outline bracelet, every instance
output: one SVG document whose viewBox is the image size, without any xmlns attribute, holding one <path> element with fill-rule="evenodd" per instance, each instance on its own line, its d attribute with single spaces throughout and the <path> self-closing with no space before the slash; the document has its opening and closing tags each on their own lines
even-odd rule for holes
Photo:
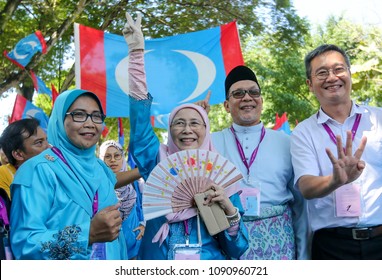
<svg viewBox="0 0 382 280">
<path fill-rule="evenodd" d="M 240 223 L 241 217 L 240 213 L 237 207 L 235 207 L 236 211 L 236 213 L 230 216 L 226 216 L 228 220 L 230 227 L 231 227 Z"/>
<path fill-rule="evenodd" d="M 241 218 L 240 213 L 238 217 L 238 218 L 230 220 L 229 219 L 229 223 L 230 227 L 237 225 L 240 223 Z"/>
<path fill-rule="evenodd" d="M 227 219 L 231 219 L 236 218 L 237 215 L 238 217 L 239 213 L 239 209 L 236 207 L 235 206 L 236 211 L 233 215 L 227 216 L 229 215 L 226 215 Z"/>
</svg>

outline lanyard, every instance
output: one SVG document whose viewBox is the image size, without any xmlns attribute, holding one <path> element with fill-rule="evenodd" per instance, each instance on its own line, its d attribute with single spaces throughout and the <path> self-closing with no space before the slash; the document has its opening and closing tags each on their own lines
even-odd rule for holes
<svg viewBox="0 0 382 280">
<path fill-rule="evenodd" d="M 64 157 L 61 151 L 56 147 L 53 147 L 51 148 L 54 153 L 69 167 L 69 169 L 73 171 L 72 169 Z M 93 201 L 92 210 L 93 208 L 93 216 L 97 213 L 98 209 L 98 191 L 96 191 Z"/>
<path fill-rule="evenodd" d="M 189 234 L 190 236 L 188 224 L 188 219 L 183 221 L 184 226 L 185 236 L 186 245 L 189 246 Z"/>
<path fill-rule="evenodd" d="M 261 134 L 259 144 L 258 142 L 257 146 L 252 153 L 249 163 L 247 161 L 241 144 L 237 136 L 233 127 L 232 125 L 230 128 L 235 138 L 237 147 L 239 152 L 240 157 L 247 169 L 247 175 L 249 176 L 251 166 L 255 160 L 260 144 L 264 138 L 266 130 L 265 129 L 263 125 L 262 127 Z"/>
<path fill-rule="evenodd" d="M 96 213 L 97 213 L 98 209 L 98 191 L 96 191 L 93 201 L 93 207 L 92 205 L 93 211 L 93 218 Z"/>
<path fill-rule="evenodd" d="M 185 234 L 186 245 L 188 246 L 190 245 L 189 240 L 189 234 L 190 236 L 188 221 L 189 221 L 188 219 L 183 221 Z M 202 243 L 201 236 L 200 226 L 200 222 L 199 213 L 197 213 L 197 229 L 198 239 L 198 243 L 201 247 Z"/>
<path fill-rule="evenodd" d="M 358 127 L 360 123 L 361 117 L 363 115 L 359 114 L 356 114 L 356 117 L 351 131 L 352 133 L 352 141 L 354 141 L 355 136 L 358 129 Z M 337 141 L 335 135 L 329 126 L 325 123 L 322 124 L 322 125 L 328 134 L 333 143 L 337 145 Z"/>
</svg>

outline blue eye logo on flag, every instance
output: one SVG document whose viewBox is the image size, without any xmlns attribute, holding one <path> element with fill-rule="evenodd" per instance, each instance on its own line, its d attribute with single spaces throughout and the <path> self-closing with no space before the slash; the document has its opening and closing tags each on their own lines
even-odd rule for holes
<svg viewBox="0 0 382 280">
<path fill-rule="evenodd" d="M 11 52 L 4 51 L 4 56 L 10 60 L 14 64 L 23 69 L 24 69 L 26 65 L 30 62 L 34 55 L 38 52 L 45 54 L 47 50 L 46 43 L 41 31 L 36 31 L 35 33 L 31 34 L 24 38 L 19 41 Z"/>
<path fill-rule="evenodd" d="M 148 90 L 154 98 L 152 106 L 152 116 L 167 115 L 176 106 L 184 103 L 193 102 L 204 99 L 208 91 L 211 90 L 210 104 L 215 104 L 223 102 L 225 98 L 224 81 L 227 73 L 236 66 L 244 64 L 236 22 L 234 21 L 224 25 L 206 30 L 157 39 L 145 40 L 145 66 Z M 108 117 L 129 117 L 128 53 L 128 47 L 123 36 L 108 33 L 75 23 L 76 83 L 77 87 L 94 92 L 100 99 Z"/>
<path fill-rule="evenodd" d="M 28 100 L 26 98 L 19 94 L 17 94 L 15 101 L 14 106 L 11 117 L 9 123 L 11 123 L 18 120 L 28 118 L 35 118 L 39 120 L 41 128 L 46 132 L 47 132 L 47 128 L 49 119 L 42 109 L 34 105 Z"/>
</svg>

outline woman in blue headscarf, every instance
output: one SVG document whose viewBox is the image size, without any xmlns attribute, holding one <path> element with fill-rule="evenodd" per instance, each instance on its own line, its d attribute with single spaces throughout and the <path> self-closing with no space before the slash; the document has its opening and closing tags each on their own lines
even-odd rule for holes
<svg viewBox="0 0 382 280">
<path fill-rule="evenodd" d="M 96 145 L 102 132 L 103 121 L 105 117 L 99 100 L 93 93 L 77 89 L 61 93 L 55 102 L 48 126 L 48 140 L 53 147 L 30 159 L 19 168 L 15 176 L 11 189 L 13 199 L 11 209 L 11 246 L 16 259 L 61 259 L 65 260 L 80 259 L 127 259 L 126 247 L 123 234 L 120 230 L 122 221 L 119 210 L 119 203 L 114 191 L 116 177 L 103 161 L 97 158 L 95 154 Z"/>
</svg>

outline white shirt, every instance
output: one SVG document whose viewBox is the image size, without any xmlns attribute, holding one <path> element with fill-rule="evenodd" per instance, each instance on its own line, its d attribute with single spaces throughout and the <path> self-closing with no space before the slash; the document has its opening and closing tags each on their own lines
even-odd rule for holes
<svg viewBox="0 0 382 280">
<path fill-rule="evenodd" d="M 344 145 L 346 142 L 346 131 L 352 129 L 357 114 L 361 114 L 361 119 L 353 143 L 353 154 L 359 146 L 362 136 L 367 136 L 367 143 L 361 159 L 366 162 L 366 166 L 360 178 L 355 181 L 361 185 L 360 197 L 362 213 L 360 217 L 336 217 L 335 213 L 334 192 L 322 198 L 308 200 L 309 217 L 313 231 L 323 228 L 336 227 L 365 227 L 374 226 L 382 224 L 382 109 L 368 106 L 355 106 L 354 101 L 350 115 L 343 124 L 339 123 L 328 116 L 320 109 L 318 113 L 313 115 L 299 124 L 294 130 L 291 136 L 291 148 L 292 160 L 295 176 L 296 183 L 302 175 L 325 176 L 332 174 L 332 164 L 324 149 L 329 147 L 333 154 L 337 157 L 337 149 L 335 144 L 331 139 L 322 124 L 326 123 L 335 135 L 341 135 Z"/>
<path fill-rule="evenodd" d="M 306 259 L 308 254 L 307 249 L 307 244 L 308 230 L 305 201 L 300 193 L 293 188 L 293 170 L 291 162 L 290 150 L 290 136 L 281 131 L 266 129 L 266 133 L 259 147 L 256 158 L 250 168 L 250 172 L 251 182 L 255 183 L 260 182 L 261 192 L 261 208 L 285 204 L 289 202 L 292 208 L 293 214 L 293 226 L 297 245 L 298 259 Z M 247 187 L 247 169 L 242 160 L 238 151 L 234 135 L 228 128 L 218 132 L 212 133 L 213 144 L 217 151 L 232 162 L 242 172 L 244 179 L 240 181 L 241 187 Z M 252 153 L 259 143 L 263 124 L 261 123 L 255 126 L 247 127 L 232 124 L 244 152 L 247 161 L 249 163 Z"/>
</svg>

